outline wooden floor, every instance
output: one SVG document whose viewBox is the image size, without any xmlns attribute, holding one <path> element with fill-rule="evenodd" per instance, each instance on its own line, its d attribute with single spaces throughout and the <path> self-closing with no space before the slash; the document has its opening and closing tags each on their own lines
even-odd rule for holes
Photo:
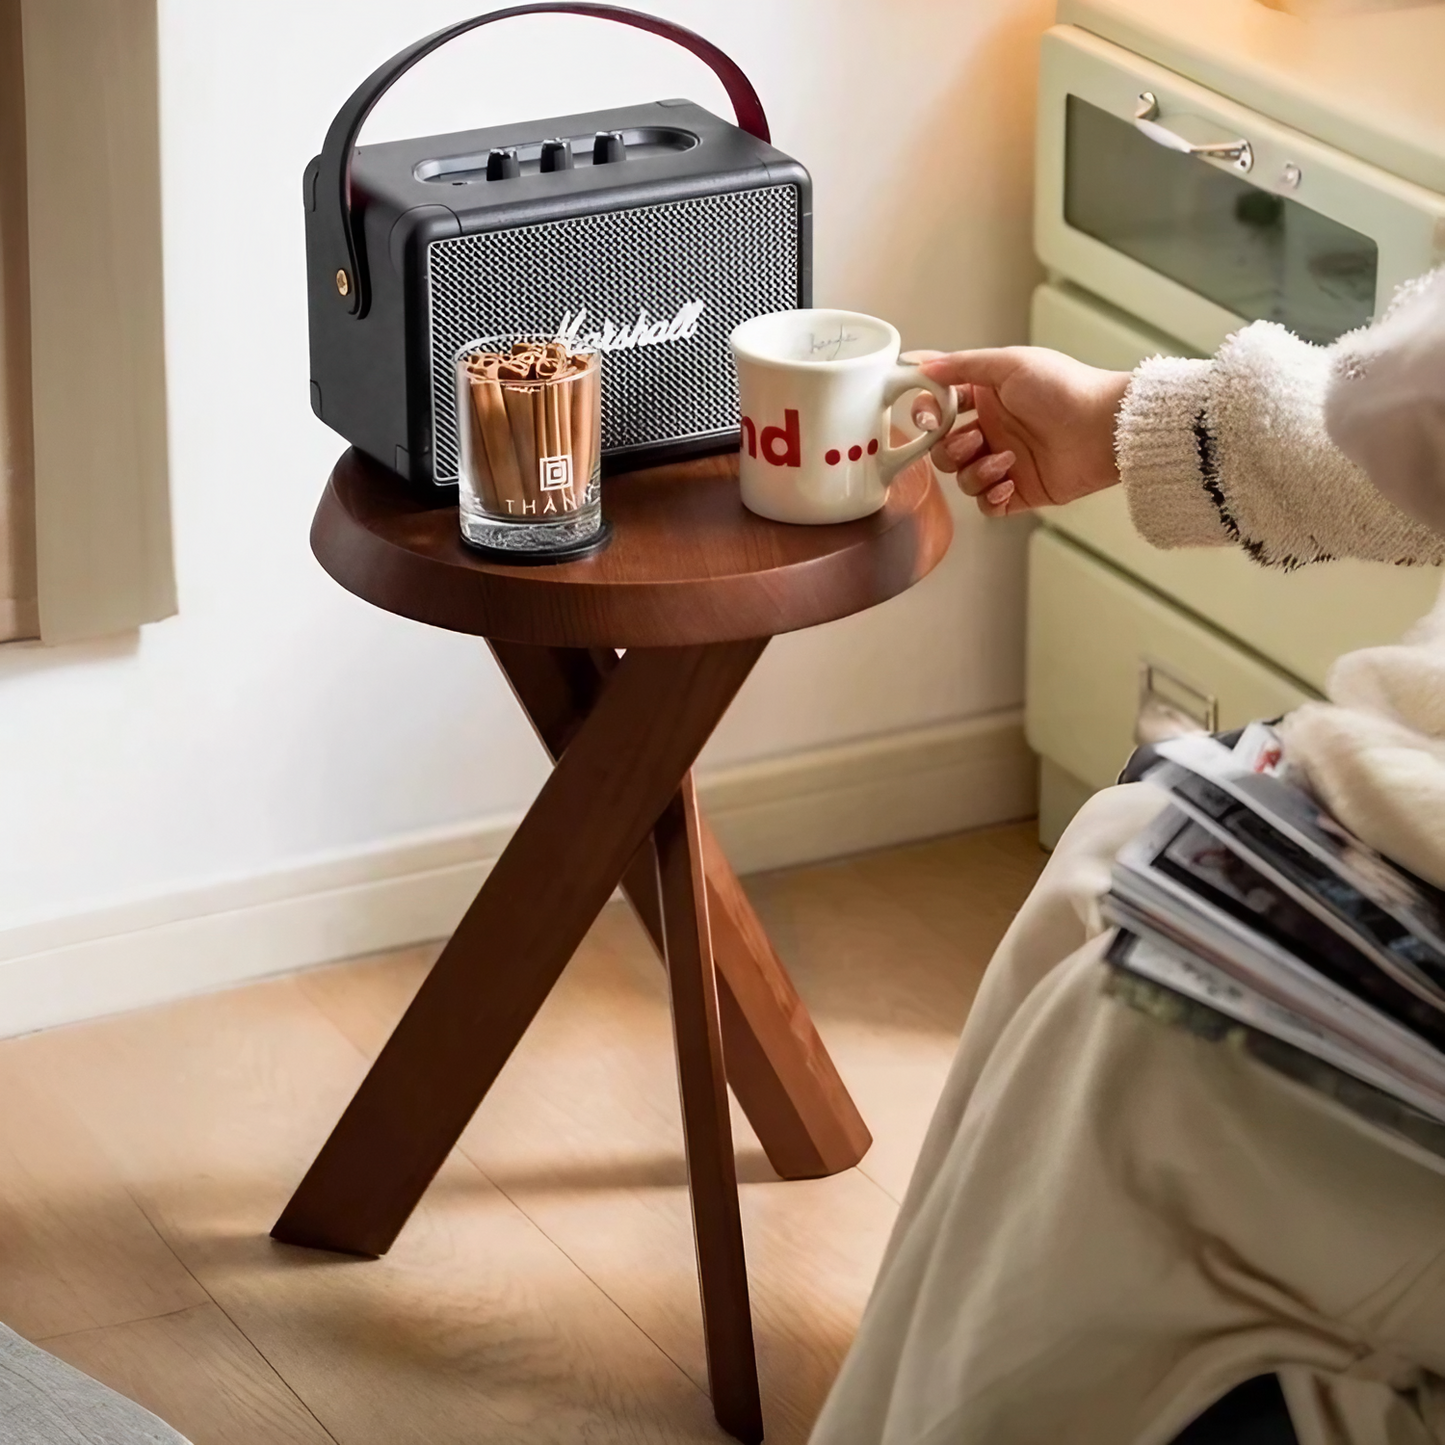
<svg viewBox="0 0 1445 1445">
<path fill-rule="evenodd" d="M 369 1263 L 274 1244 L 266 1233 L 435 954 L 432 946 L 368 959 L 0 1044 L 0 1321 L 148 1406 L 200 1445 L 442 1445 L 446 1442 L 670 1442 L 724 1440 L 709 1411 L 663 974 L 630 914 L 615 904 L 603 916 L 389 1256 Z M 826 1181 L 779 1182 L 735 1108 L 736 1139 L 768 1441 L 802 1442 L 850 1341 L 980 970 L 1043 862 L 1029 824 L 749 880 L 748 888 L 877 1140 L 859 1168 Z"/>
</svg>

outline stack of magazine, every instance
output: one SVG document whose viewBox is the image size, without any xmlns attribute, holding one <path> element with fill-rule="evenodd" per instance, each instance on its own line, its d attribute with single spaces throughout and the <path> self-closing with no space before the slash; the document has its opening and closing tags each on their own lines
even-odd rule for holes
<svg viewBox="0 0 1445 1445">
<path fill-rule="evenodd" d="M 1354 837 L 1290 776 L 1277 734 L 1265 724 L 1253 724 L 1231 749 L 1206 735 L 1180 737 L 1161 744 L 1148 780 L 1170 794 L 1170 806 L 1119 854 L 1103 909 L 1118 930 L 1108 952 L 1112 989 L 1133 1004 L 1212 1038 L 1231 1038 L 1259 1058 L 1438 1152 L 1445 1153 L 1445 894 L 1392 863 Z"/>
</svg>

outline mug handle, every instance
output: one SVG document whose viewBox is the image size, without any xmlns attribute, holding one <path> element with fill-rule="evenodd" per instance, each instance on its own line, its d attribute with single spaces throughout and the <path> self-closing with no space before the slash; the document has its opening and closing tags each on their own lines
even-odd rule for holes
<svg viewBox="0 0 1445 1445">
<path fill-rule="evenodd" d="M 952 429 L 957 418 L 957 398 L 952 386 L 947 386 L 927 376 L 918 365 L 897 363 L 885 386 L 883 399 L 885 407 L 890 407 L 905 392 L 922 389 L 931 392 L 940 404 L 940 425 L 901 447 L 883 446 L 878 457 L 879 472 L 885 485 L 891 482 L 899 471 L 927 452 Z"/>
</svg>

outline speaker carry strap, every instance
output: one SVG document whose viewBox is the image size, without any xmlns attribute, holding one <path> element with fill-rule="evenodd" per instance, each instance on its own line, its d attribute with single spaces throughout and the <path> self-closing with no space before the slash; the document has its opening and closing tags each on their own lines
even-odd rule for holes
<svg viewBox="0 0 1445 1445">
<path fill-rule="evenodd" d="M 378 101 L 402 75 L 424 57 L 464 33 L 499 20 L 527 14 L 560 13 L 590 16 L 637 28 L 671 40 L 705 61 L 724 85 L 740 128 L 766 143 L 771 137 L 759 97 L 743 71 L 720 49 L 695 32 L 659 17 L 618 6 L 560 0 L 538 0 L 473 17 L 442 29 L 414 43 L 385 62 L 356 89 L 335 116 L 327 132 L 320 159 L 317 204 L 325 242 L 334 259 L 337 281 L 335 302 L 357 319 L 367 315 L 370 298 L 369 271 L 351 201 L 351 165 L 361 127 Z"/>
</svg>

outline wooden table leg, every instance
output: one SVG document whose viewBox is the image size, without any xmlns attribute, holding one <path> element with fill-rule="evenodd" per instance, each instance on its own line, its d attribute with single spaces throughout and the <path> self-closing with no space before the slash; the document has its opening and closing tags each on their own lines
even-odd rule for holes
<svg viewBox="0 0 1445 1445">
<path fill-rule="evenodd" d="M 714 950 L 719 980 L 719 1008 L 729 1080 L 775 1171 L 784 1179 L 820 1178 L 855 1166 L 867 1152 L 873 1139 L 822 1041 L 808 1011 L 707 822 L 698 817 Z M 647 927 L 649 919 L 637 901 L 633 900 Z"/>
<path fill-rule="evenodd" d="M 286 1242 L 376 1256 L 388 1249 L 637 851 L 675 794 L 701 748 L 763 650 L 762 640 L 694 647 L 632 650 L 621 660 L 582 728 L 577 732 L 271 1232 Z"/>
<path fill-rule="evenodd" d="M 763 1430 L 715 980 L 701 833 L 691 772 L 655 825 L 656 892 L 660 902 L 670 990 L 710 1389 L 715 1416 L 724 1429 L 749 1445 L 762 1440 Z"/>
<path fill-rule="evenodd" d="M 871 1145 L 871 1137 L 790 979 L 710 828 L 699 818 L 717 975 L 717 992 L 727 1076 L 774 1169 L 785 1179 L 830 1175 L 857 1164 Z M 611 650 L 554 649 L 495 642 L 489 645 L 552 758 L 558 759 L 595 705 L 619 659 Z M 624 874 L 623 888 L 658 951 L 664 953 L 662 916 L 655 886 L 655 857 L 646 844 Z"/>
</svg>

